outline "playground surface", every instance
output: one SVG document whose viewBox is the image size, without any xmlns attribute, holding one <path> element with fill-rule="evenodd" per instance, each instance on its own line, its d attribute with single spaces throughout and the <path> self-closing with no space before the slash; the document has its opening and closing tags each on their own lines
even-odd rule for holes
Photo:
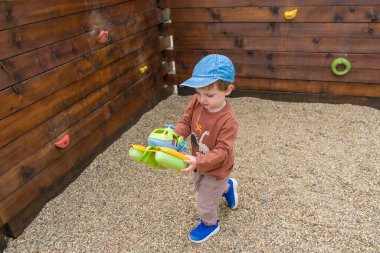
<svg viewBox="0 0 380 253">
<path fill-rule="evenodd" d="M 6 252 L 210 252 L 380 252 L 380 111 L 372 108 L 349 105 L 274 102 L 255 98 L 229 98 L 238 118 L 239 132 L 235 147 L 236 160 L 233 175 L 239 183 L 239 207 L 233 211 L 227 208 L 224 200 L 220 201 L 219 208 L 221 231 L 205 243 L 193 244 L 186 235 L 199 222 L 195 206 L 195 194 L 190 177 L 171 170 L 154 170 L 128 158 L 128 145 L 133 144 L 146 145 L 146 138 L 153 129 L 178 122 L 186 105 L 190 98 L 173 95 L 142 116 L 140 120 L 92 162 L 84 172 L 60 195 L 48 203 L 29 227 L 16 239 L 10 239 Z"/>
</svg>

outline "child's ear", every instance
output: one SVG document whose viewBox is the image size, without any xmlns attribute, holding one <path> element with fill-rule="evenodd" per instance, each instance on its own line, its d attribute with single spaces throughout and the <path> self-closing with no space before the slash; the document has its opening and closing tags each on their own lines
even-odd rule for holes
<svg viewBox="0 0 380 253">
<path fill-rule="evenodd" d="M 234 85 L 230 84 L 231 85 L 228 85 L 226 90 L 225 93 L 226 96 L 230 95 L 234 88 Z"/>
</svg>

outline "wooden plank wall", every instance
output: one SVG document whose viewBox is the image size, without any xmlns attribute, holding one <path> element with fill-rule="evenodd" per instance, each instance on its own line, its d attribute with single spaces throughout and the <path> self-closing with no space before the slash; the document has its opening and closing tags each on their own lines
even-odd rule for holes
<svg viewBox="0 0 380 253">
<path fill-rule="evenodd" d="M 168 71 L 162 63 L 161 51 L 170 46 L 170 39 L 159 36 L 158 25 L 163 22 L 163 16 L 154 0 L 90 0 L 75 1 L 63 0 L 51 1 L 47 0 L 31 1 L 1 1 L 0 6 L 0 203 L 0 225 L 7 236 L 17 237 L 43 207 L 45 203 L 58 194 L 77 177 L 93 158 L 116 138 L 144 112 L 152 107 L 164 97 L 172 92 L 172 87 L 166 87 L 163 83 L 163 77 Z M 56 148 L 54 144 L 66 134 L 70 136 L 69 146 L 64 149 Z M 97 43 L 96 38 L 100 30 L 108 30 L 109 38 L 106 43 Z M 148 66 L 144 73 L 140 73 L 140 67 Z"/>
<path fill-rule="evenodd" d="M 269 0 L 265 1 L 253 0 L 191 0 L 187 1 L 161 0 L 158 5 L 163 8 L 170 8 L 171 23 L 161 24 L 160 31 L 162 35 L 173 35 L 174 49 L 165 51 L 165 59 L 175 61 L 176 73 L 167 77 L 170 83 L 177 84 L 189 77 L 196 62 L 205 55 L 212 53 L 220 53 L 229 56 L 235 64 L 237 77 L 235 84 L 238 91 L 248 91 L 257 96 L 281 97 L 286 98 L 286 93 L 291 97 L 302 97 L 307 100 L 320 101 L 326 99 L 331 102 L 351 102 L 379 107 L 380 82 L 380 1 L 376 0 Z M 352 64 L 352 69 L 349 74 L 340 77 L 333 74 L 330 69 L 331 62 L 338 57 L 346 57 Z M 294 20 L 285 20 L 283 16 L 284 12 L 298 8 L 298 12 Z M 180 93 L 186 93 L 186 89 L 179 89 Z"/>
</svg>

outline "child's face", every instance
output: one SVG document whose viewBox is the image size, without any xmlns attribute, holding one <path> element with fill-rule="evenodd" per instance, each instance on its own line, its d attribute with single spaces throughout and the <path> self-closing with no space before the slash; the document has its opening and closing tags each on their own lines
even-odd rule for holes
<svg viewBox="0 0 380 253">
<path fill-rule="evenodd" d="M 198 100 L 208 111 L 212 112 L 216 112 L 223 108 L 225 101 L 225 97 L 231 93 L 234 86 L 230 85 L 225 92 L 218 89 L 217 85 L 212 85 L 211 87 L 197 88 L 196 89 L 197 98 Z"/>
</svg>

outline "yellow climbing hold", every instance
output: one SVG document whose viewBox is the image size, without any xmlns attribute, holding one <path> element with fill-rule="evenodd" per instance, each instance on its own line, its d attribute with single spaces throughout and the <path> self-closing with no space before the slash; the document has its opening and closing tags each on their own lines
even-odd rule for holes
<svg viewBox="0 0 380 253">
<path fill-rule="evenodd" d="M 145 66 L 143 67 L 142 67 L 139 69 L 141 74 L 143 74 L 146 70 L 147 72 L 148 66 Z"/>
<path fill-rule="evenodd" d="M 284 17 L 286 20 L 290 20 L 294 19 L 297 13 L 298 9 L 293 9 L 295 10 L 285 11 L 284 13 Z"/>
</svg>

